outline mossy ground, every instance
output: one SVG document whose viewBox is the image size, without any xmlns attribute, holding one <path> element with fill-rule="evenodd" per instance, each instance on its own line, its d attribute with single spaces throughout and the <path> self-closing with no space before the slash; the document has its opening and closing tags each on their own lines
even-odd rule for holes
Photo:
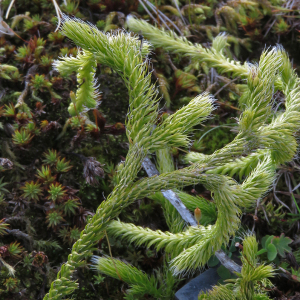
<svg viewBox="0 0 300 300">
<path fill-rule="evenodd" d="M 68 127 L 64 135 L 58 139 L 69 116 L 70 92 L 77 89 L 76 74 L 65 78 L 52 69 L 51 61 L 62 55 L 74 55 L 77 51 L 74 44 L 56 34 L 49 36 L 56 28 L 56 19 L 52 1 L 48 0 L 37 1 L 17 0 L 6 23 L 13 25 L 11 16 L 27 14 L 14 29 L 18 35 L 0 35 L 0 76 L 2 71 L 1 66 L 5 64 L 17 67 L 19 72 L 9 72 L 10 79 L 0 78 L 0 100 L 4 110 L 12 102 L 15 106 L 24 86 L 25 77 L 31 66 L 36 66 L 35 74 L 29 76 L 30 88 L 25 101 L 33 115 L 16 115 L 23 112 L 19 107 L 13 117 L 1 113 L 0 148 L 0 157 L 13 161 L 13 168 L 2 172 L 3 180 L 7 185 L 1 189 L 0 218 L 6 218 L 10 224 L 9 229 L 18 229 L 28 235 L 30 239 L 12 233 L 2 236 L 0 247 L 4 251 L 6 245 L 19 242 L 19 253 L 4 252 L 0 254 L 6 262 L 16 267 L 16 275 L 13 279 L 3 267 L 0 274 L 0 299 L 42 299 L 56 275 L 57 269 L 67 258 L 72 244 L 78 237 L 78 233 L 101 202 L 105 200 L 114 187 L 117 165 L 126 157 L 128 142 L 124 133 L 115 135 L 102 133 L 94 135 L 81 129 L 81 125 Z M 185 17 L 188 26 L 182 25 L 178 16 L 165 12 L 180 28 L 190 41 L 209 46 L 211 35 L 216 36 L 216 12 L 221 18 L 219 31 L 226 31 L 234 41 L 226 51 L 230 57 L 243 61 L 257 61 L 263 49 L 280 42 L 293 58 L 294 67 L 299 71 L 299 26 L 293 17 L 299 8 L 292 8 L 295 12 L 286 13 L 284 21 L 288 26 L 284 27 L 279 16 L 268 5 L 283 5 L 280 1 L 265 1 L 251 9 L 245 5 L 232 24 L 217 1 L 205 1 L 201 3 L 209 8 L 203 11 L 191 11 Z M 169 89 L 161 89 L 161 112 L 171 114 L 200 92 L 208 91 L 214 94 L 218 102 L 213 118 L 203 126 L 198 127 L 191 139 L 190 149 L 209 154 L 227 144 L 235 137 L 234 125 L 239 114 L 235 82 L 222 90 L 225 82 L 204 64 L 198 64 L 184 57 L 167 53 L 163 48 L 153 49 L 153 82 L 158 80 L 157 73 L 162 74 L 169 85 Z M 117 29 L 125 26 L 125 16 L 130 12 L 149 20 L 147 13 L 137 1 L 100 1 L 67 1 L 69 5 L 61 8 L 65 12 L 96 24 L 102 29 Z M 106 125 L 124 124 L 128 110 L 128 93 L 120 76 L 104 66 L 97 66 L 96 76 L 101 94 L 101 103 L 98 110 L 106 120 Z M 38 201 L 24 197 L 22 188 L 26 182 L 37 181 L 37 172 L 45 163 L 45 154 L 50 149 L 58 150 L 60 156 L 70 162 L 73 168 L 67 172 L 57 172 L 55 165 L 51 165 L 52 175 L 67 191 L 68 198 L 54 202 L 49 200 L 49 184 L 41 181 L 42 191 Z M 272 195 L 265 198 L 258 212 L 257 234 L 259 239 L 268 234 L 277 235 L 284 232 L 294 239 L 299 239 L 299 221 L 292 222 L 284 209 Z M 99 294 L 104 299 L 124 299 L 126 285 L 117 280 L 109 278 L 99 279 L 94 271 L 90 271 L 87 264 L 76 273 L 80 287 L 74 294 L 74 299 L 99 299 Z M 140 199 L 119 216 L 122 220 L 156 229 L 167 230 L 161 207 L 148 199 Z M 128 261 L 150 273 L 163 264 L 163 253 L 123 244 L 119 240 L 110 239 L 113 255 L 125 257 Z M 300 179 L 297 160 L 292 164 L 279 170 L 282 175 L 277 186 L 281 201 L 289 206 L 293 205 L 290 197 L 289 183 L 296 185 Z M 93 186 L 87 183 L 83 173 L 84 162 L 78 155 L 93 157 L 101 163 L 104 173 L 103 179 L 95 176 L 100 184 Z M 37 129 L 29 143 L 21 145 L 12 142 L 13 132 L 29 123 L 34 123 Z M 286 280 L 285 285 L 277 285 L 283 294 L 291 295 L 300 284 Z M 243 212 L 243 224 L 251 229 L 255 222 L 253 218 L 254 210 Z M 177 167 L 183 166 L 181 157 L 187 149 L 172 149 Z M 185 190 L 201 193 L 210 199 L 210 194 L 198 185 Z M 109 253 L 106 239 L 99 241 L 99 253 Z M 34 75 L 45 75 L 44 85 L 40 88 L 34 80 Z M 69 199 L 74 200 L 74 209 L 67 212 L 65 202 Z M 45 43 L 41 49 L 33 43 L 34 38 L 44 39 Z M 36 96 L 42 99 L 45 106 L 39 113 Z M 154 1 L 156 6 L 172 5 L 171 1 Z M 5 12 L 11 1 L 4 0 L 0 4 Z M 54 211 L 63 217 L 57 221 L 50 217 Z M 163 100 L 169 97 L 171 101 L 168 108 Z M 175 68 L 182 71 L 181 76 L 176 76 Z M 93 113 L 89 112 L 90 120 L 95 121 Z M 288 260 L 289 266 L 297 266 Z M 21 47 L 27 47 L 27 52 L 23 51 Z M 190 2 L 181 1 L 183 6 Z M 237 7 L 241 3 L 235 0 Z M 296 264 L 300 264 L 299 255 Z M 275 296 L 280 294 L 273 290 Z M 49 82 L 51 87 L 45 88 Z M 144 299 L 152 299 L 146 295 Z M 146 175 L 141 171 L 140 176 Z M 60 97 L 55 97 L 52 92 Z"/>
</svg>

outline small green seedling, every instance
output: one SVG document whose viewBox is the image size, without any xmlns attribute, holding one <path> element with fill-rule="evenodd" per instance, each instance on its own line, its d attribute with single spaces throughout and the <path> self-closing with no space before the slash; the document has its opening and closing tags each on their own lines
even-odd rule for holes
<svg viewBox="0 0 300 300">
<path fill-rule="evenodd" d="M 263 237 L 262 242 L 262 246 L 263 248 L 259 251 L 257 252 L 257 256 L 266 253 L 269 261 L 274 261 L 278 254 L 283 257 L 285 257 L 285 252 L 290 253 L 292 249 L 288 246 L 293 240 L 288 237 L 285 237 L 282 233 L 279 237 L 266 235 L 268 236 Z"/>
</svg>

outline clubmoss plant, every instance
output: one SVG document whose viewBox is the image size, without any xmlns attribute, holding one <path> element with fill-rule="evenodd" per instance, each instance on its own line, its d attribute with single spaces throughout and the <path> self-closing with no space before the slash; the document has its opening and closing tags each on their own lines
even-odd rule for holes
<svg viewBox="0 0 300 300">
<path fill-rule="evenodd" d="M 63 76 L 70 75 L 73 71 L 77 72 L 77 77 L 78 87 L 74 101 L 73 102 L 73 98 L 68 110 L 71 116 L 75 116 L 86 108 L 91 109 L 96 108 L 98 95 L 96 82 L 94 78 L 96 65 L 96 61 L 93 54 L 89 52 L 83 50 L 77 54 L 76 58 L 74 57 L 65 57 L 63 62 L 58 63 L 58 62 L 54 64 L 56 68 L 61 74 Z"/>
<path fill-rule="evenodd" d="M 257 256 L 258 250 L 258 244 L 254 236 L 249 235 L 245 238 L 242 245 L 239 245 L 242 255 L 241 259 L 243 264 L 241 272 L 237 274 L 239 278 L 226 281 L 231 282 L 224 285 L 220 285 L 214 286 L 208 293 L 201 292 L 198 298 L 200 300 L 229 300 L 233 299 L 240 300 L 252 299 L 256 300 L 261 299 L 266 300 L 270 299 L 266 293 L 267 288 L 272 285 L 269 279 L 275 276 L 275 269 L 270 265 L 259 264 Z"/>
<path fill-rule="evenodd" d="M 84 264 L 84 260 L 91 256 L 96 244 L 107 233 L 134 242 L 139 245 L 153 246 L 158 249 L 165 248 L 171 255 L 170 269 L 175 275 L 185 273 L 204 266 L 212 255 L 224 244 L 226 245 L 239 227 L 242 208 L 249 207 L 267 192 L 274 180 L 276 167 L 292 159 L 296 152 L 297 144 L 294 134 L 300 127 L 300 95 L 299 80 L 292 68 L 286 52 L 280 47 L 271 48 L 263 52 L 258 65 L 242 64 L 227 60 L 223 53 L 227 37 L 220 35 L 214 41 L 211 49 L 206 49 L 199 45 L 193 45 L 183 38 L 159 30 L 142 21 L 138 21 L 132 18 L 128 20 L 130 28 L 143 31 L 144 35 L 156 44 L 170 51 L 182 53 L 216 68 L 222 73 L 229 73 L 247 80 L 240 106 L 242 113 L 238 121 L 239 132 L 232 142 L 210 155 L 190 152 L 186 157 L 188 167 L 174 171 L 169 152 L 170 147 L 189 147 L 189 135 L 194 127 L 207 119 L 214 108 L 213 99 L 209 94 L 204 93 L 196 97 L 183 107 L 157 124 L 159 99 L 157 90 L 148 71 L 149 44 L 145 42 L 141 43 L 139 39 L 122 31 L 115 34 L 100 32 L 96 27 L 78 20 L 64 17 L 61 27 L 62 33 L 83 49 L 76 58 L 65 57 L 55 63 L 57 70 L 66 75 L 76 70 L 80 85 L 76 94 L 76 99 L 69 109 L 70 113 L 74 114 L 76 109 L 90 108 L 96 104 L 95 84 L 93 78 L 97 62 L 110 67 L 122 77 L 128 89 L 129 99 L 129 109 L 126 121 L 126 133 L 129 143 L 129 149 L 125 161 L 118 171 L 118 181 L 112 193 L 100 205 L 73 246 L 67 262 L 62 266 L 45 299 L 61 299 L 74 291 L 78 285 L 73 279 L 73 273 L 77 268 Z M 161 191 L 173 190 L 178 191 L 183 187 L 194 184 L 201 184 L 213 194 L 214 206 L 206 206 L 213 221 L 217 207 L 217 219 L 214 225 L 189 227 L 183 231 L 184 224 L 177 211 L 161 197 Z M 137 199 L 145 197 L 160 198 L 166 215 L 170 214 L 174 219 L 169 218 L 168 224 L 175 223 L 180 226 L 170 226 L 171 232 L 154 231 L 114 220 L 123 209 Z M 110 258 L 100 258 L 107 268 L 102 272 L 123 280 L 140 288 L 135 294 L 143 295 L 146 291 L 157 298 L 163 297 L 158 287 L 154 289 L 152 282 L 132 266 Z M 161 174 L 149 178 L 137 179 L 137 175 L 147 154 L 156 153 Z M 282 91 L 286 98 L 284 112 L 277 113 L 272 110 L 272 105 L 274 89 Z M 180 197 L 188 203 L 196 203 L 195 207 L 189 207 L 193 212 L 198 206 L 201 210 L 205 205 L 195 197 L 192 201 L 182 193 Z M 226 174 L 243 176 L 240 184 Z M 55 226 L 53 219 L 48 215 L 49 226 Z M 252 272 L 248 267 L 247 276 Z M 129 275 L 134 274 L 135 282 Z"/>
</svg>

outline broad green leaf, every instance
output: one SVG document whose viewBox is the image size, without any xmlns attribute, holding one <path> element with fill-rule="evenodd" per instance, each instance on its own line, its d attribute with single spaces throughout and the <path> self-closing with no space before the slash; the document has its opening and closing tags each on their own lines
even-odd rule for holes
<svg viewBox="0 0 300 300">
<path fill-rule="evenodd" d="M 268 258 L 271 262 L 272 261 L 275 259 L 277 255 L 277 251 L 276 247 L 272 244 L 268 244 L 267 248 L 268 254 L 267 252 L 268 256 Z"/>
<path fill-rule="evenodd" d="M 265 247 L 266 241 L 269 237 L 269 235 L 267 235 L 263 237 L 261 241 L 261 244 L 264 249 Z"/>
<path fill-rule="evenodd" d="M 212 256 L 211 256 L 207 263 L 209 267 L 214 267 L 219 264 L 219 259 L 214 255 Z"/>
<path fill-rule="evenodd" d="M 274 236 L 272 235 L 273 236 L 268 236 L 268 237 L 265 242 L 264 248 L 268 249 L 267 248 L 268 246 L 271 242 Z"/>
<path fill-rule="evenodd" d="M 289 253 L 292 250 L 291 247 L 287 246 L 294 241 L 288 237 L 285 237 L 284 234 L 282 234 L 278 237 L 274 237 L 273 241 L 272 242 L 277 249 L 278 252 L 283 258 L 285 255 L 284 251 L 285 252 Z"/>
<path fill-rule="evenodd" d="M 268 251 L 264 248 L 263 249 L 259 250 L 256 255 L 257 256 L 258 256 Z"/>
<path fill-rule="evenodd" d="M 222 265 L 221 265 L 217 270 L 218 275 L 224 280 L 229 279 L 233 276 L 231 274 L 230 272 L 227 268 Z"/>
</svg>

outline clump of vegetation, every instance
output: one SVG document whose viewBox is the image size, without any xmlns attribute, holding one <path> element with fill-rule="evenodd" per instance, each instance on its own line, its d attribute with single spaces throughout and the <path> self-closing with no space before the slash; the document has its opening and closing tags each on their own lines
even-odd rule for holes
<svg viewBox="0 0 300 300">
<path fill-rule="evenodd" d="M 297 250 L 299 214 L 299 168 L 296 154 L 298 135 L 298 64 L 297 55 L 299 10 L 296 3 L 277 1 L 205 1 L 198 5 L 185 1 L 75 1 L 71 0 L 31 2 L 29 6 L 27 0 L 5 1 L 0 4 L 0 175 L 0 265 L 0 297 L 18 299 L 60 299 L 59 292 L 65 295 L 75 290 L 73 297 L 91 299 L 98 297 L 122 299 L 172 299 L 176 290 L 186 283 L 187 276 L 175 276 L 187 272 L 196 276 L 206 264 L 212 266 L 239 251 L 242 266 L 228 267 L 240 277 L 199 297 L 226 299 L 221 292 L 262 299 L 292 297 L 299 286 L 299 254 Z M 184 218 L 169 201 L 174 196 L 186 209 Z M 256 234 L 241 241 L 239 232 L 245 228 Z M 247 276 L 265 268 L 269 271 L 256 280 Z M 280 42 L 290 55 L 293 65 L 283 48 L 263 48 Z M 227 280 L 229 271 L 222 265 L 217 271 Z M 75 16 L 98 26 L 92 27 L 70 17 Z M 237 240 L 243 244 L 243 250 L 233 246 Z M 121 28 L 131 31 L 130 35 L 119 32 Z M 92 271 L 87 265 L 92 254 Z M 156 166 L 146 157 L 150 153 Z M 62 20 L 62 12 L 70 15 Z M 272 277 L 275 269 L 280 276 Z M 273 262 L 273 269 L 266 266 Z M 149 50 L 152 60 L 149 66 Z M 104 36 L 98 29 L 109 34 Z"/>
<path fill-rule="evenodd" d="M 158 249 L 172 242 L 171 265 L 174 274 L 204 266 L 215 251 L 228 243 L 230 237 L 238 229 L 240 211 L 238 206 L 248 206 L 265 193 L 274 179 L 274 171 L 277 165 L 291 159 L 296 152 L 296 143 L 293 133 L 297 130 L 298 102 L 298 78 L 292 69 L 287 56 L 283 49 L 273 49 L 263 53 L 258 66 L 248 66 L 226 61 L 222 51 L 226 44 L 225 36 L 219 36 L 214 42 L 211 50 L 198 48 L 198 55 L 224 72 L 233 72 L 234 76 L 247 77 L 247 87 L 244 92 L 245 104 L 241 101 L 243 112 L 239 120 L 239 133 L 231 143 L 209 155 L 190 152 L 185 160 L 195 163 L 190 167 L 163 174 L 153 179 L 141 180 L 129 185 L 129 181 L 133 180 L 142 164 L 147 152 L 161 151 L 166 147 L 187 145 L 185 133 L 208 116 L 212 109 L 211 100 L 206 93 L 196 97 L 190 103 L 162 121 L 155 129 L 151 130 L 157 117 L 156 105 L 156 96 L 144 71 L 145 65 L 141 60 L 147 52 L 147 44 L 142 52 L 135 40 L 121 33 L 107 36 L 80 21 L 65 18 L 62 29 L 65 35 L 73 40 L 84 49 L 86 56 L 92 57 L 122 73 L 124 78 L 128 78 L 128 87 L 132 90 L 129 96 L 132 107 L 126 123 L 126 133 L 129 140 L 129 151 L 123 167 L 118 175 L 119 181 L 115 189 L 118 193 L 112 192 L 107 201 L 100 205 L 95 215 L 83 232 L 81 239 L 73 245 L 72 257 L 58 275 L 58 281 L 63 277 L 64 284 L 59 286 L 53 284 L 46 299 L 55 298 L 58 293 L 67 294 L 76 287 L 67 274 L 74 271 L 76 265 L 82 258 L 81 251 L 91 251 L 94 243 L 103 237 L 103 232 L 108 226 L 108 233 L 123 236 L 137 244 L 158 245 Z M 128 206 L 134 199 L 136 187 L 146 195 L 166 189 L 190 184 L 196 180 L 212 190 L 218 211 L 218 218 L 214 226 L 201 227 L 192 234 L 190 230 L 173 236 L 169 233 L 158 238 L 160 234 L 124 223 L 109 222 L 111 217 L 117 216 L 120 212 L 119 207 Z M 175 49 L 195 56 L 195 46 L 182 39 L 172 37 L 144 23 L 132 19 L 127 22 L 134 28 L 141 28 L 147 33 L 152 32 L 152 38 L 170 50 Z M 143 295 L 148 292 L 154 297 L 158 297 L 156 289 L 150 288 L 151 280 L 134 280 L 130 277 L 122 278 L 118 271 L 117 262 L 112 262 L 108 268 L 107 263 L 98 263 L 98 268 L 107 275 L 112 272 L 122 280 L 139 287 L 138 292 L 130 290 L 131 294 Z M 290 100 L 286 104 L 286 111 L 269 121 L 267 116 L 272 113 L 269 103 L 272 97 L 275 80 L 279 80 L 283 91 Z M 232 169 L 238 172 L 242 171 L 248 177 L 241 185 L 237 185 L 227 177 L 219 175 L 224 169 L 228 172 Z M 134 273 L 138 277 L 137 270 L 123 263 L 119 271 L 124 275 Z M 66 57 L 63 61 L 57 62 L 57 68 L 64 72 L 72 67 Z M 285 148 L 283 140 L 290 140 L 293 149 Z M 86 88 L 93 88 L 93 81 L 86 80 Z M 251 165 L 254 170 L 248 174 L 244 167 Z M 167 165 L 172 160 L 162 159 L 160 163 Z M 273 135 L 280 130 L 282 138 Z M 249 154 L 237 161 L 238 156 Z M 118 48 L 119 43 L 123 45 L 123 49 Z M 145 288 L 140 289 L 139 283 Z M 232 158 L 233 152 L 237 158 Z M 95 55 L 102 52 L 102 56 Z M 137 64 L 141 69 L 135 68 Z M 146 181 L 148 188 L 144 187 Z M 145 287 L 146 282 L 150 283 Z"/>
<path fill-rule="evenodd" d="M 267 295 L 266 290 L 273 286 L 269 279 L 275 276 L 275 269 L 270 265 L 260 265 L 257 258 L 258 252 L 258 244 L 254 236 L 248 236 L 243 240 L 243 245 L 239 244 L 237 246 L 241 248 L 242 257 L 241 258 L 243 265 L 240 273 L 237 274 L 238 278 L 236 279 L 228 280 L 230 283 L 213 287 L 213 289 L 207 293 L 201 292 L 198 299 L 209 299 L 213 300 L 218 299 L 263 299 L 270 299 Z"/>
</svg>

